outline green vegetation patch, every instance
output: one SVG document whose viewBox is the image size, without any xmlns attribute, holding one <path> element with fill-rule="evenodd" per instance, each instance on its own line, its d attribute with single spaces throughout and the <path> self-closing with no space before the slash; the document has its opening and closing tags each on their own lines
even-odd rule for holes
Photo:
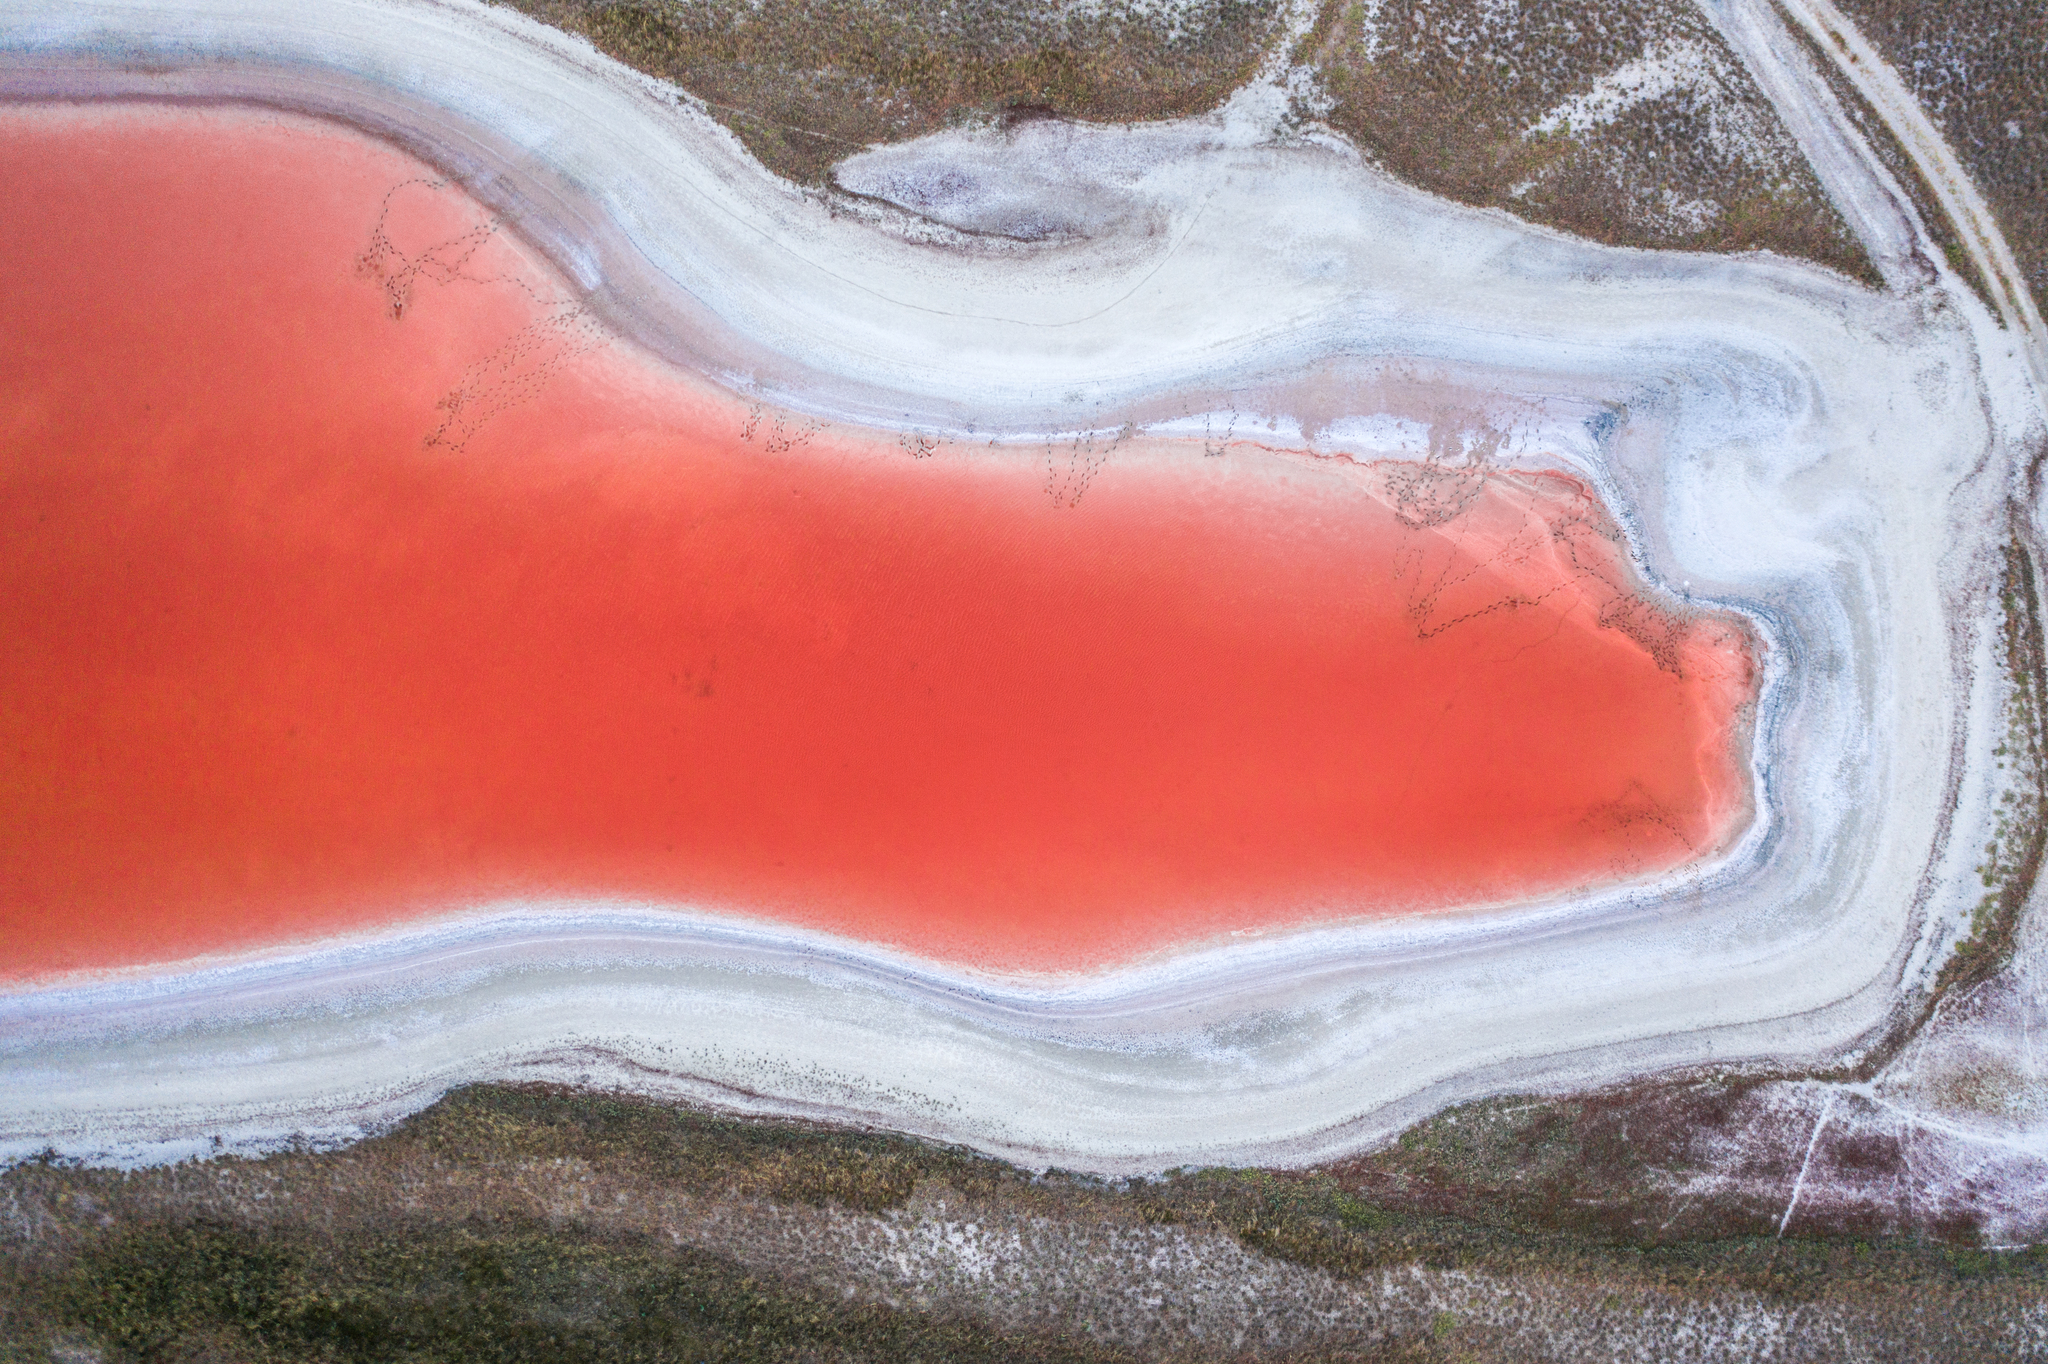
<svg viewBox="0 0 2048 1364">
<path fill-rule="evenodd" d="M 971 1295 L 918 1311 L 887 1306 L 768 1255 L 745 1266 L 671 1232 L 663 1210 L 679 1197 L 743 1221 L 772 1206 L 785 1233 L 826 1236 L 849 1213 L 915 1221 L 940 1197 L 946 1219 L 1025 1227 L 1038 1219 L 1084 1229 L 1162 1227 L 1231 1238 L 1256 1253 L 1355 1281 L 1413 1266 L 1473 1272 L 1641 1305 L 1726 1301 L 1726 1293 L 1821 1305 L 1877 1322 L 1896 1302 L 1916 1305 L 1900 1339 L 1953 1339 L 1981 1314 L 2012 1315 L 2048 1291 L 2048 1250 L 1996 1251 L 1914 1235 L 1800 1235 L 1777 1239 L 1767 1210 L 1705 1196 L 1689 1211 L 1658 1176 L 1686 1160 L 1686 1134 L 1730 1119 L 1751 1081 L 1697 1081 L 1562 1100 L 1497 1100 L 1438 1113 L 1383 1151 L 1325 1169 L 1195 1169 L 1129 1182 L 1028 1170 L 947 1146 L 788 1122 L 755 1122 L 612 1096 L 484 1085 L 454 1094 L 386 1136 L 339 1151 L 211 1161 L 129 1173 L 40 1161 L 1 1175 L 0 1360 L 392 1360 L 1112 1360 L 1125 1357 L 1091 1338 L 1010 1331 L 975 1318 Z M 1477 1325 L 1437 1319 L 1405 1339 L 1331 1342 L 1290 1358 L 1514 1358 L 1477 1351 Z M 1056 1269 L 1065 1283 L 1125 1271 L 1072 1261 Z M 1179 1358 L 1224 1358 L 1187 1339 Z"/>
<path fill-rule="evenodd" d="M 1678 0 L 1646 0 L 1592 7 L 1555 0 L 1503 5 L 1487 0 L 1427 0 L 1417 6 L 1330 0 L 1295 56 L 1317 70 L 1331 105 L 1323 115 L 1400 178 L 1467 204 L 1504 209 L 1525 219 L 1616 245 L 1712 251 L 1767 250 L 1811 260 L 1875 284 L 1880 280 L 1762 94 L 1696 7 Z M 1607 78 L 1627 70 L 1635 74 L 1607 88 L 1616 99 L 1587 101 Z"/>
<path fill-rule="evenodd" d="M 2048 303 L 2048 6 L 2004 0 L 1841 0 L 1840 6 L 1887 59 L 1942 132 L 1990 204 L 2038 304 Z M 1923 190 L 1920 210 L 1938 232 L 1949 230 Z M 1903 182 L 1918 189 L 1918 176 L 1899 155 L 1892 166 Z M 1965 273 L 1983 292 L 1983 283 L 1968 269 Z M 1882 148 L 1892 140 L 1872 138 Z"/>
<path fill-rule="evenodd" d="M 481 1086 L 456 1092 L 389 1137 L 367 1145 L 404 1162 L 413 1148 L 434 1159 L 462 1166 L 491 1161 L 602 1163 L 616 1174 L 642 1179 L 669 1190 L 878 1212 L 902 1205 L 918 1180 L 940 1170 L 970 1184 L 979 1170 L 1008 1170 L 964 1151 L 940 1151 L 897 1136 L 791 1124 L 753 1124 L 623 1098 L 573 1095 L 553 1089 Z"/>
<path fill-rule="evenodd" d="M 1093 1362 L 1123 1358 L 1099 1347 L 1052 1337 L 1007 1333 L 926 1313 L 851 1302 L 808 1288 L 753 1275 L 719 1256 L 569 1228 L 506 1221 L 448 1226 L 417 1223 L 324 1236 L 305 1228 L 258 1230 L 212 1219 L 137 1227 L 89 1245 L 66 1271 L 34 1284 L 45 1341 L 86 1341 L 122 1360 L 333 1361 L 337 1364 L 655 1364 L 661 1362 L 898 1360 Z"/>
<path fill-rule="evenodd" d="M 2008 774 L 2009 784 L 2001 794 L 1992 837 L 1983 850 L 1985 860 L 1977 867 L 1985 892 L 1974 913 L 1970 931 L 1945 965 L 1937 982 L 1936 997 L 1984 982 L 2010 962 L 2021 915 L 2037 881 L 2048 842 L 2048 753 L 2044 753 L 2044 687 L 2048 687 L 2048 649 L 2044 643 L 2035 570 L 2021 534 L 2025 510 L 2012 509 L 2013 534 L 2006 547 L 2000 598 L 2002 617 L 2000 651 L 2007 689 L 2005 738 L 1996 751 L 2000 769 Z"/>
<path fill-rule="evenodd" d="M 1767 102 L 1695 7 L 1684 0 L 1643 0 L 1591 10 L 1562 1 L 1429 0 L 1418 7 L 1331 0 L 1292 54 L 1321 84 L 1301 109 L 1347 134 L 1396 176 L 1436 193 L 1613 244 L 1709 251 L 1770 250 L 1819 262 L 1875 284 L 1878 278 Z M 968 121 L 1056 117 L 1114 123 L 1183 116 L 1213 109 L 1249 79 L 1283 34 L 1278 0 L 1105 0 L 1097 5 L 1038 0 L 497 0 L 593 43 L 600 51 L 695 96 L 770 169 L 801 184 L 824 185 L 833 164 L 856 151 Z M 1557 122 L 1550 116 L 1618 71 L 1647 64 L 1680 70 L 1682 76 L 1608 117 Z"/>
<path fill-rule="evenodd" d="M 1152 5 L 1125 0 L 1083 6 L 1048 0 L 629 0 L 501 0 L 551 25 L 588 38 L 600 51 L 697 96 L 769 169 L 802 183 L 823 184 L 832 163 L 865 146 L 912 137 L 976 117 L 1056 116 L 1115 122 L 1183 116 L 1212 108 L 1248 79 L 1279 32 L 1275 0 L 1190 0 L 1186 4 Z"/>
<path fill-rule="evenodd" d="M 831 1241 L 849 1214 L 914 1223 L 943 1199 L 946 1218 L 1009 1226 L 1172 1228 L 1355 1281 L 1413 1266 L 1469 1271 L 1639 1310 L 1744 1294 L 1844 1311 L 1889 1340 L 1886 1313 L 1901 1308 L 1896 1340 L 1966 1342 L 1973 1322 L 2012 1318 L 2048 1291 L 2048 1250 L 1998 1252 L 1916 1236 L 1770 1234 L 1767 1216 L 1739 1204 L 1668 1216 L 1673 1204 L 1653 1168 L 1683 1157 L 1683 1129 L 1740 1100 L 1745 1082 L 1694 1082 L 1561 1100 L 1501 1100 L 1446 1111 L 1378 1153 L 1323 1170 L 1208 1169 L 1130 1182 L 1024 1170 L 961 1150 L 881 1134 L 729 1118 L 623 1097 L 487 1085 L 459 1092 L 385 1136 L 343 1150 L 207 1162 L 128 1173 L 37 1161 L 0 1176 L 0 1362 L 67 1361 L 570 1361 L 1110 1360 L 1128 1357 L 1085 1336 L 1012 1331 L 977 1318 L 973 1295 L 891 1307 L 811 1266 L 749 1252 L 747 1265 L 688 1241 L 692 1217 L 710 1211 L 723 1226 L 774 1211 L 782 1233 Z M 1293 1359 L 1515 1358 L 1511 1341 L 1474 1322 L 1439 1316 L 1376 1342 L 1333 1336 Z M 1104 1278 L 1104 1303 L 1141 1290 L 1174 1314 L 1199 1283 L 1107 1283 L 1129 1267 L 1093 1263 L 1081 1252 L 1048 1270 L 1066 1284 Z M 1229 1358 L 1188 1337 L 1147 1357 Z"/>
</svg>

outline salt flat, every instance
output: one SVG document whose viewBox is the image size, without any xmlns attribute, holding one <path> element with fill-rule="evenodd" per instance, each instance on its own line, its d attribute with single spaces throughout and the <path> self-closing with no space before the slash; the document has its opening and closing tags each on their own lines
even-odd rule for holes
<svg viewBox="0 0 2048 1364">
<path fill-rule="evenodd" d="M 429 157 L 515 227 L 616 330 L 656 355 L 777 405 L 963 443 L 1142 428 L 1158 436 L 1254 429 L 1265 443 L 1347 454 L 1566 468 L 1602 491 L 1647 574 L 1683 595 L 1746 613 L 1766 645 L 1753 760 L 1759 815 L 1741 844 L 1709 866 L 1593 898 L 1229 942 L 1082 978 L 996 978 L 661 905 L 516 904 L 400 933 L 119 977 L 55 982 L 0 998 L 0 1150 L 134 1161 L 362 1132 L 467 1079 L 510 1076 L 620 1085 L 760 1110 L 869 1121 L 1038 1162 L 1121 1172 L 1193 1162 L 1302 1162 L 1359 1144 L 1447 1101 L 1510 1089 L 1581 1087 L 1680 1063 L 1854 1059 L 1910 1014 L 1984 892 L 1976 871 L 1996 815 L 2007 687 L 1998 650 L 2003 542 L 2035 535 L 2028 459 L 2043 431 L 2021 351 L 1924 241 L 1909 206 L 1855 139 L 1751 8 L 1724 16 L 1797 136 L 1827 139 L 1822 175 L 1893 284 L 1887 293 L 1772 257 L 1712 258 L 1606 249 L 1442 202 L 1387 180 L 1334 139 L 1288 124 L 1277 85 L 1256 83 L 1214 116 L 1163 125 L 965 130 L 860 155 L 841 172 L 860 205 L 775 182 L 690 102 L 551 31 L 480 4 L 341 1 L 320 8 L 192 0 L 179 4 L 48 3 L 0 5 L 0 87 L 11 96 L 250 100 L 345 119 Z M 1025 240 L 1018 205 L 1067 205 L 1062 229 Z"/>
</svg>

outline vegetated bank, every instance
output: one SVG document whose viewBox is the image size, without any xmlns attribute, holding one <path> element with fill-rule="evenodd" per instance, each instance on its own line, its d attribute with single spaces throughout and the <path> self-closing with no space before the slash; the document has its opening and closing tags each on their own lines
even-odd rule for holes
<svg viewBox="0 0 2048 1364">
<path fill-rule="evenodd" d="M 1994 1253 L 1922 1233 L 1892 1237 L 1814 1229 L 1781 1239 L 1742 1207 L 1705 1207 L 1644 1226 L 1645 1170 L 1615 1178 L 1659 1142 L 1555 1109 L 1517 1134 L 1468 1109 L 1441 1115 L 1376 1157 L 1321 1171 L 1198 1170 L 1127 1183 L 1024 1170 L 970 1153 L 880 1134 L 728 1118 L 614 1096 L 486 1086 L 456 1092 L 387 1135 L 335 1152 L 300 1151 L 127 1173 L 34 1162 L 0 1175 L 0 1330 L 10 1342 L 0 1359 L 179 1359 L 1029 1359 L 1580 1359 L 1768 1320 L 1808 1357 L 2000 1358 L 1998 1340 L 2048 1289 L 2048 1252 Z M 961 1258 L 961 1246 L 999 1249 L 994 1259 Z M 1479 1138 L 1454 1151 L 1457 1129 Z"/>
</svg>

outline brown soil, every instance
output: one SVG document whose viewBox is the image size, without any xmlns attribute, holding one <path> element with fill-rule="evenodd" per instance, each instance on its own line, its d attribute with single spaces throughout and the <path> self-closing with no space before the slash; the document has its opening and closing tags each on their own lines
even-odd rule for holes
<svg viewBox="0 0 2048 1364">
<path fill-rule="evenodd" d="M 729 1119 L 632 1100 L 529 1088 L 460 1091 L 388 1135 L 336 1152 L 222 1160 L 126 1174 L 38 1161 L 0 1176 L 0 1360 L 658 1360 L 1583 1359 L 1769 1312 L 1795 1332 L 1798 1358 L 1987 1359 L 2048 1285 L 2048 1252 L 1994 1254 L 1914 1236 L 1767 1235 L 1762 1212 L 1735 1201 L 1648 1236 L 1638 1228 L 1648 1170 L 1740 1108 L 1745 1086 L 1700 1081 L 1557 1103 L 1503 1103 L 1445 1113 L 1381 1154 L 1326 1171 L 1203 1170 L 1126 1183 L 1027 1171 L 967 1153 L 883 1135 Z M 965 1273 L 943 1252 L 949 1238 L 987 1233 L 1001 1263 Z"/>
<path fill-rule="evenodd" d="M 1997 0 L 1838 0 L 1840 7 L 1885 56 L 1945 136 L 1989 202 L 2038 302 L 2048 307 L 2048 7 Z"/>
<path fill-rule="evenodd" d="M 1708 251 L 1768 250 L 1811 260 L 1874 283 L 1874 272 L 1759 89 L 1693 6 L 1672 0 L 1644 0 L 1592 9 L 1558 0 L 1499 6 L 1486 0 L 1432 0 L 1418 6 L 1331 0 L 1296 57 L 1313 63 L 1333 104 L 1324 116 L 1400 178 L 1468 204 L 1504 209 L 1526 219 L 1612 244 Z M 1704 74 L 1627 108 L 1609 122 L 1534 130 L 1564 102 L 1591 92 L 1598 80 L 1646 54 L 1666 53 L 1685 48 Z"/>
<path fill-rule="evenodd" d="M 870 144 L 908 139 L 964 119 L 1058 117 L 1114 122 L 1173 117 L 1210 109 L 1249 77 L 1277 32 L 1275 0 L 1201 0 L 1167 14 L 1127 0 L 1077 8 L 1046 0 L 1000 3 L 984 0 L 706 0 L 690 3 L 647 0 L 501 0 L 555 27 L 586 37 L 603 52 L 641 71 L 671 81 L 706 104 L 770 170 L 802 183 L 822 184 L 832 163 Z"/>
</svg>

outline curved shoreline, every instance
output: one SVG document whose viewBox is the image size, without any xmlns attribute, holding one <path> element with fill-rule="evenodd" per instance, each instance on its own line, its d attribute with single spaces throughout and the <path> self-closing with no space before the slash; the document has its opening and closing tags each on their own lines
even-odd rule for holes
<svg viewBox="0 0 2048 1364">
<path fill-rule="evenodd" d="M 1022 252 L 919 244 L 768 180 L 722 131 L 646 81 L 516 17 L 464 4 L 339 5 L 322 31 L 202 2 L 182 6 L 182 37 L 150 39 L 140 7 L 84 4 L 14 11 L 0 47 L 0 95 L 257 100 L 335 116 L 432 154 L 551 258 L 629 338 L 744 390 L 865 424 L 1013 439 L 1136 423 L 1162 431 L 1246 406 L 1311 448 L 1399 454 L 1497 429 L 1504 463 L 1564 466 L 1599 490 L 1652 579 L 1749 615 L 1768 639 L 1753 772 L 1760 818 L 1728 858 L 1655 887 L 1445 924 L 1316 931 L 1232 944 L 1048 990 L 973 978 L 848 945 L 700 920 L 620 923 L 610 909 L 446 924 L 240 967 L 0 995 L 0 1150 L 140 1159 L 367 1129 L 470 1077 L 575 1075 L 746 1107 L 871 1121 L 1035 1161 L 1126 1171 L 1197 1161 L 1298 1162 L 1352 1147 L 1444 1102 L 1510 1088 L 1581 1087 L 1667 1065 L 1851 1056 L 1909 1006 L 1974 901 L 1974 847 L 1995 803 L 1999 692 L 1988 653 L 1999 585 L 1988 576 L 2027 418 L 1968 298 L 1875 296 L 1806 266 L 1601 249 L 1426 199 L 1324 146 L 1263 143 L 1224 116 L 1135 129 L 1043 130 L 1028 135 L 1117 144 L 1121 192 L 1175 230 Z M 151 70 L 104 64 L 125 15 Z M 535 959 L 594 931 L 618 946 L 561 965 Z M 456 975 L 430 964 L 452 950 L 480 961 Z M 957 134 L 912 149 L 940 164 Z"/>
</svg>

